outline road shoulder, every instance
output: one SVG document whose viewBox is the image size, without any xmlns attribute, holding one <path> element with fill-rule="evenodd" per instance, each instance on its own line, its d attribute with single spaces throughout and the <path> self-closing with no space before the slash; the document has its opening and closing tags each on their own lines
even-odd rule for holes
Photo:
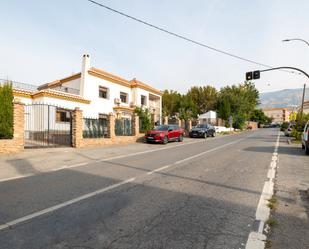
<svg viewBox="0 0 309 249">
<path fill-rule="evenodd" d="M 299 249 L 309 249 L 309 222 L 308 218 L 309 214 L 309 196 L 308 192 L 309 184 L 309 157 L 306 156 L 300 145 L 290 144 L 286 143 L 286 138 L 283 138 L 281 142 L 279 151 L 280 157 L 279 167 L 277 173 L 275 191 L 274 207 L 270 221 L 271 226 L 271 230 L 267 245 L 269 248 L 280 249 L 288 249 L 292 248 Z"/>
</svg>

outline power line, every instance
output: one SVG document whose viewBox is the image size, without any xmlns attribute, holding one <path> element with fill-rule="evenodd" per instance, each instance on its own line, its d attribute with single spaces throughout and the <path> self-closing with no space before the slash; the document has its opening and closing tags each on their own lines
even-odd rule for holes
<svg viewBox="0 0 309 249">
<path fill-rule="evenodd" d="M 86 0 L 93 4 L 97 5 L 106 9 L 113 12 L 135 21 L 160 31 L 168 34 L 186 41 L 197 45 L 214 51 L 231 57 L 257 65 L 262 66 L 268 68 L 272 68 L 274 67 L 266 64 L 265 64 L 249 59 L 231 53 L 217 48 L 213 47 L 201 42 L 196 41 L 187 37 L 173 32 L 155 25 L 125 13 L 112 8 L 108 6 L 93 0 Z M 291 71 L 281 70 L 291 73 L 296 73 L 292 71 Z"/>
</svg>

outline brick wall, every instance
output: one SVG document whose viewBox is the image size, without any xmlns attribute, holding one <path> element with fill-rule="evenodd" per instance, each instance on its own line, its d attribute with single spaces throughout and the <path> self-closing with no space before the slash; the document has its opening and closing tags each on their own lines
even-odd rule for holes
<svg viewBox="0 0 309 249">
<path fill-rule="evenodd" d="M 17 99 L 15 99 L 13 105 L 13 128 L 14 134 L 12 139 L 0 139 L 0 154 L 9 153 L 14 153 L 22 151 L 24 148 L 24 104 L 22 103 Z"/>
</svg>

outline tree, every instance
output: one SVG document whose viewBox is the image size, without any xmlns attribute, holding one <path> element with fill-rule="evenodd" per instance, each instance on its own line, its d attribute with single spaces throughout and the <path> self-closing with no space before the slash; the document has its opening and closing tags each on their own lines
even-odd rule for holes
<svg viewBox="0 0 309 249">
<path fill-rule="evenodd" d="M 224 120 L 228 120 L 228 119 L 231 115 L 231 108 L 230 103 L 229 103 L 227 98 L 223 98 L 223 99 L 218 101 L 217 108 L 218 113 L 220 118 L 222 118 Z"/>
<path fill-rule="evenodd" d="M 192 118 L 198 117 L 197 116 L 197 107 L 196 105 L 190 96 L 186 95 L 182 95 L 180 99 L 181 100 L 179 106 L 179 116 L 178 114 L 179 119 L 185 120 L 186 121 Z"/>
<path fill-rule="evenodd" d="M 136 107 L 134 111 L 139 117 L 140 121 L 140 130 L 141 132 L 145 132 L 152 129 L 153 127 L 153 125 L 151 121 L 151 114 L 148 108 L 138 107 Z"/>
<path fill-rule="evenodd" d="M 210 86 L 204 86 L 202 87 L 195 86 L 191 87 L 187 93 L 187 94 L 193 101 L 196 105 L 198 113 L 202 114 L 206 112 L 215 108 L 217 100 L 217 95 L 218 95 L 217 91 L 214 87 Z"/>
<path fill-rule="evenodd" d="M 7 82 L 2 85 L 2 87 L 0 84 L 0 139 L 9 139 L 13 138 L 13 93 L 12 86 L 11 82 Z"/>
<path fill-rule="evenodd" d="M 251 114 L 250 120 L 253 121 L 257 122 L 259 126 L 260 125 L 263 124 L 267 124 L 271 123 L 271 118 L 267 117 L 261 109 L 255 109 Z"/>
<path fill-rule="evenodd" d="M 181 94 L 176 91 L 170 90 L 172 91 L 165 90 L 162 96 L 162 111 L 164 116 L 166 116 L 171 117 L 177 115 L 175 114 L 179 112 L 179 110 L 181 99 Z"/>
<path fill-rule="evenodd" d="M 258 103 L 259 96 L 259 92 L 255 87 L 253 83 L 247 82 L 237 85 L 227 86 L 221 89 L 218 95 L 217 108 L 220 117 L 226 120 L 229 112 L 233 119 L 233 127 L 241 129 L 244 125 L 246 121 L 250 119 L 252 113 L 255 109 Z"/>
</svg>

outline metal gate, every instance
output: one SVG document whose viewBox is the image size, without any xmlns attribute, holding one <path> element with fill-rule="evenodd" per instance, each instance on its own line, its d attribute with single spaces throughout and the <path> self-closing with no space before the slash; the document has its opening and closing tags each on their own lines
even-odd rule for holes
<svg viewBox="0 0 309 249">
<path fill-rule="evenodd" d="M 72 146 L 72 110 L 70 110 L 51 105 L 43 104 L 32 104 L 25 106 L 25 131 L 24 135 L 25 143 L 25 148 L 36 148 L 53 147 Z"/>
</svg>

